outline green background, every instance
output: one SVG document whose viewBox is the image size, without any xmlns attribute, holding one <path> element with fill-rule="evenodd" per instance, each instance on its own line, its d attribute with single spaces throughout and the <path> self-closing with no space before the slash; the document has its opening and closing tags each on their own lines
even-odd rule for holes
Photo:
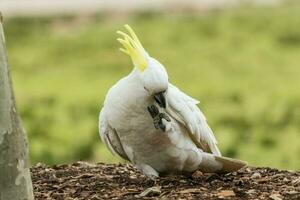
<svg viewBox="0 0 300 200">
<path fill-rule="evenodd" d="M 14 18 L 5 20 L 5 29 L 9 60 L 11 67 L 18 107 L 29 137 L 31 159 L 32 163 L 43 162 L 50 164 L 66 163 L 81 160 L 97 162 L 119 162 L 118 158 L 112 156 L 101 142 L 98 135 L 98 115 L 107 91 L 115 82 L 130 72 L 133 67 L 129 58 L 117 50 L 120 46 L 116 40 L 116 30 L 123 29 L 123 24 L 128 23 L 133 27 L 149 54 L 163 63 L 168 71 L 171 82 L 188 94 L 201 101 L 200 105 L 217 137 L 221 150 L 224 155 L 249 161 L 250 165 L 275 167 L 287 169 L 300 169 L 300 78 L 300 10 L 298 5 L 270 8 L 254 8 L 249 7 L 226 10 L 217 10 L 195 14 L 177 14 L 149 12 L 132 15 L 101 14 L 94 16 L 71 16 L 48 18 Z"/>
</svg>

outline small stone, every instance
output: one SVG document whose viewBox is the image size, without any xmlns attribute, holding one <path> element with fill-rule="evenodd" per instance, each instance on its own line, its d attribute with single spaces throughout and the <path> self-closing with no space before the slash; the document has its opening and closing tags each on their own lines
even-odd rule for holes
<svg viewBox="0 0 300 200">
<path fill-rule="evenodd" d="M 289 181 L 286 177 L 282 180 L 285 182 L 289 182 Z"/>
<path fill-rule="evenodd" d="M 251 169 L 250 168 L 246 168 L 245 171 L 247 172 L 251 172 Z"/>
<path fill-rule="evenodd" d="M 253 179 L 257 179 L 261 178 L 261 174 L 257 172 L 256 172 L 249 178 Z"/>
<path fill-rule="evenodd" d="M 271 185 L 267 185 L 267 189 L 270 190 L 274 189 L 273 188 L 273 186 Z"/>
</svg>

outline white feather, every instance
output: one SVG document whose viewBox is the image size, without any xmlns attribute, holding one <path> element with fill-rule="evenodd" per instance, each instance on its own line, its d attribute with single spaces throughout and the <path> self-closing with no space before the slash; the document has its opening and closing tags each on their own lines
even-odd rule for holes
<svg viewBox="0 0 300 200">
<path fill-rule="evenodd" d="M 102 109 L 99 116 L 99 131 L 100 137 L 102 141 L 114 155 L 118 155 L 123 158 L 127 160 L 128 160 L 128 157 L 125 152 L 122 145 L 120 140 L 119 137 L 115 131 L 109 124 L 106 118 L 105 112 L 105 108 L 102 108 Z"/>
<path fill-rule="evenodd" d="M 199 143 L 204 143 L 208 145 L 213 154 L 220 156 L 221 154 L 217 146 L 217 142 L 210 127 L 208 125 L 205 116 L 197 106 L 199 102 L 181 91 L 178 88 L 171 84 L 169 86 L 166 97 L 168 104 L 167 112 L 173 117 L 186 126 L 186 127 Z"/>
</svg>

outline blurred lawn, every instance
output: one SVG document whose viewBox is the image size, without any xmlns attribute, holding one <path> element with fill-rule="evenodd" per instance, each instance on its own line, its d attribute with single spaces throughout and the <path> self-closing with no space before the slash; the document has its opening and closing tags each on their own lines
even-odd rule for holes
<svg viewBox="0 0 300 200">
<path fill-rule="evenodd" d="M 83 160 L 110 162 L 118 160 L 110 154 L 101 143 L 98 134 L 98 114 L 107 91 L 116 81 L 130 72 L 131 68 L 130 59 L 117 50 L 119 45 L 116 41 L 115 31 L 121 28 L 123 24 L 128 23 L 135 29 L 145 47 L 152 56 L 160 60 L 167 68 L 171 81 L 184 91 L 194 97 L 201 100 L 200 105 L 216 135 L 223 154 L 249 161 L 251 165 L 275 167 L 300 170 L 300 89 L 300 17 L 299 6 L 286 6 L 279 8 L 243 8 L 226 11 L 217 11 L 196 15 L 167 15 L 156 13 L 145 13 L 130 17 L 102 16 L 92 17 L 66 17 L 46 19 L 9 19 L 5 24 L 9 58 L 11 64 L 18 107 L 30 140 L 31 159 L 33 163 L 41 161 L 51 164 Z"/>
</svg>

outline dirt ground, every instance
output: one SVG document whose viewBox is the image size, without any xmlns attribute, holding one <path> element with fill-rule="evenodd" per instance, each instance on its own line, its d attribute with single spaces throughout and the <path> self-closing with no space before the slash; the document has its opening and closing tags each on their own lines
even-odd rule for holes
<svg viewBox="0 0 300 200">
<path fill-rule="evenodd" d="M 300 199 L 300 172 L 284 171 L 268 168 L 258 168 L 248 167 L 236 172 L 227 174 L 201 173 L 199 170 L 192 174 L 186 175 L 171 175 L 160 178 L 154 181 L 146 177 L 137 171 L 132 165 L 126 164 L 92 164 L 81 162 L 68 165 L 62 165 L 50 167 L 42 164 L 38 164 L 31 169 L 33 178 L 34 193 L 36 200 L 48 199 L 67 200 L 85 200 L 89 199 L 93 200 L 106 199 L 203 199 L 207 200 L 212 199 L 266 199 L 277 200 L 284 199 L 293 200 Z"/>
</svg>

